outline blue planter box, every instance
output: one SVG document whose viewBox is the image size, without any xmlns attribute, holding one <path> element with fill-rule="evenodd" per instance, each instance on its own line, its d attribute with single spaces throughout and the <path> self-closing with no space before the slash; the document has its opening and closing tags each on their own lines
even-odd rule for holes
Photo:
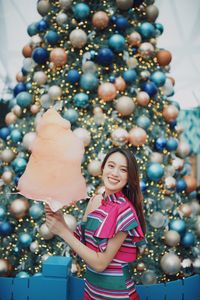
<svg viewBox="0 0 200 300">
<path fill-rule="evenodd" d="M 0 300 L 79 300 L 83 299 L 84 284 L 84 280 L 70 275 L 71 263 L 71 257 L 50 257 L 44 262 L 42 276 L 34 276 L 27 278 L 8 278 L 0 277 Z M 136 288 L 141 300 L 200 300 L 200 275 L 195 275 L 183 280 L 178 280 L 166 283 L 150 285 L 137 285 Z"/>
</svg>

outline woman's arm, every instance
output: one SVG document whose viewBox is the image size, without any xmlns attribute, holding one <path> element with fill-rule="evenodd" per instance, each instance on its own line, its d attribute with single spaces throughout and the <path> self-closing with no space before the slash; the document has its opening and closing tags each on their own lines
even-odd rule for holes
<svg viewBox="0 0 200 300">
<path fill-rule="evenodd" d="M 127 235 L 128 234 L 124 232 L 120 232 L 116 234 L 113 238 L 109 239 L 108 244 L 106 249 L 104 253 L 94 251 L 82 243 L 78 240 L 67 226 L 63 218 L 63 216 L 61 212 L 54 213 L 48 208 L 46 208 L 46 223 L 50 230 L 55 234 L 61 237 L 89 266 L 97 272 L 101 272 L 106 269 L 106 268 L 112 260 L 116 254 L 123 242 Z"/>
</svg>

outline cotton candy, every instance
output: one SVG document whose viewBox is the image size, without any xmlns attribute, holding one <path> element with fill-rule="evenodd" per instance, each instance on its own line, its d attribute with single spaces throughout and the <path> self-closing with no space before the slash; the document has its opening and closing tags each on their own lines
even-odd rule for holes
<svg viewBox="0 0 200 300">
<path fill-rule="evenodd" d="M 84 153 L 84 147 L 83 143 L 71 130 L 71 126 L 70 122 L 62 118 L 54 108 L 50 108 L 42 117 L 39 121 L 36 129 L 37 135 L 32 145 L 32 152 L 25 170 L 18 183 L 18 189 L 20 194 L 30 199 L 47 202 L 54 213 L 55 212 L 64 206 L 70 205 L 71 203 L 87 197 L 86 184 L 81 172 L 81 164 Z"/>
</svg>

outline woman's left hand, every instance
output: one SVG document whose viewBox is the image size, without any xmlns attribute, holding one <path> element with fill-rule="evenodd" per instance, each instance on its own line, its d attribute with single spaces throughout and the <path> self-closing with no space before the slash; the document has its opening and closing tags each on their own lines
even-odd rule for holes
<svg viewBox="0 0 200 300">
<path fill-rule="evenodd" d="M 46 223 L 49 229 L 53 234 L 61 236 L 63 233 L 67 228 L 67 226 L 64 220 L 63 213 L 62 215 L 61 211 L 53 212 L 48 208 L 50 207 L 45 207 L 46 213 Z"/>
</svg>

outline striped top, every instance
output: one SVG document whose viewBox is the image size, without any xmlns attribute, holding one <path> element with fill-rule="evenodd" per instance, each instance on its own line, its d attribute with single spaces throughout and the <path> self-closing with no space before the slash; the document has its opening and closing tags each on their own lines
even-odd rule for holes
<svg viewBox="0 0 200 300">
<path fill-rule="evenodd" d="M 142 230 L 135 209 L 130 201 L 129 201 L 121 191 L 108 196 L 102 195 L 101 205 L 95 210 L 88 214 L 86 222 L 82 222 L 78 225 L 74 234 L 79 240 L 91 249 L 97 252 L 105 252 L 109 239 L 115 236 L 116 232 L 123 231 L 128 232 L 127 236 L 112 261 L 103 272 L 96 272 L 87 265 L 86 278 L 86 283 L 84 299 L 138 299 L 136 294 L 135 286 L 128 268 L 128 263 L 137 259 L 137 247 L 147 243 Z M 114 288 L 111 293 L 110 287 L 114 284 Z M 134 295 L 134 298 L 130 298 L 126 295 Z"/>
</svg>

